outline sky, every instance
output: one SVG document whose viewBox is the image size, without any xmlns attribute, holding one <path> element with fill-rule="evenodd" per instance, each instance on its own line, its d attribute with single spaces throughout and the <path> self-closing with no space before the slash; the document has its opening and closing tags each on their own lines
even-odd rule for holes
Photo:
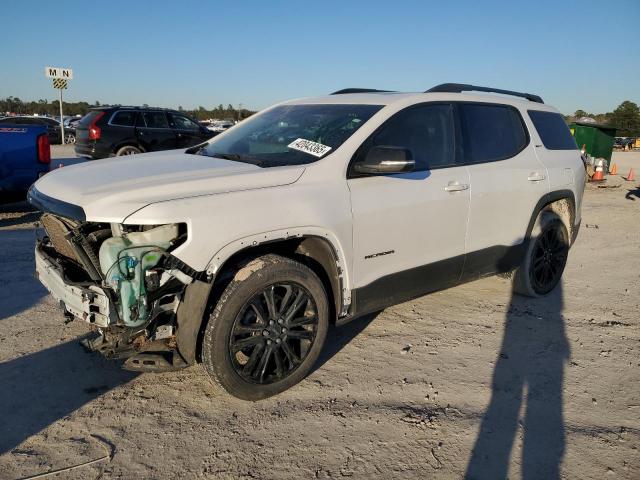
<svg viewBox="0 0 640 480">
<path fill-rule="evenodd" d="M 255 110 L 292 98 L 321 95 L 346 87 L 361 87 L 420 92 L 444 82 L 469 83 L 538 94 L 565 114 L 581 109 L 594 113 L 610 112 L 625 99 L 640 103 L 640 0 L 419 1 L 389 0 L 246 1 L 164 0 L 147 1 L 1 0 L 0 7 L 2 42 L 0 49 L 0 97 L 15 96 L 23 100 L 56 99 L 57 94 L 44 74 L 44 66 L 73 68 L 74 77 L 65 93 L 65 100 L 191 108 L 232 104 Z"/>
</svg>

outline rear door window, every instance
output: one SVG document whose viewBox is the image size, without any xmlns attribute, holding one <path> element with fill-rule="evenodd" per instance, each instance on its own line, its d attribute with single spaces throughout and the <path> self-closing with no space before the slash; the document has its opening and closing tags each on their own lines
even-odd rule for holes
<svg viewBox="0 0 640 480">
<path fill-rule="evenodd" d="M 164 112 L 143 112 L 142 116 L 145 122 L 147 128 L 169 128 L 168 120 Z"/>
<path fill-rule="evenodd" d="M 577 146 L 573 137 L 563 117 L 559 113 L 529 110 L 528 113 L 545 147 L 550 150 L 576 150 Z"/>
<path fill-rule="evenodd" d="M 513 157 L 523 150 L 528 142 L 528 136 L 519 113 L 515 108 L 505 105 L 473 103 L 459 105 L 465 163 L 480 163 L 501 160 Z"/>
<path fill-rule="evenodd" d="M 112 118 L 110 123 L 113 125 L 122 126 L 126 126 L 131 127 L 135 125 L 135 120 L 136 112 L 132 111 L 119 111 Z"/>
<path fill-rule="evenodd" d="M 415 170 L 425 170 L 453 165 L 455 161 L 455 133 L 453 109 L 452 104 L 427 104 L 409 108 L 397 114 L 386 122 L 371 138 L 368 143 L 369 148 L 376 146 L 393 146 L 411 149 L 415 163 Z"/>
</svg>

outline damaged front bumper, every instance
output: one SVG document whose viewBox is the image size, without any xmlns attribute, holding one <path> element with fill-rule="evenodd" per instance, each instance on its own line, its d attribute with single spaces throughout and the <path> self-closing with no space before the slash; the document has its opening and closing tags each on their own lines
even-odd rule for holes
<svg viewBox="0 0 640 480">
<path fill-rule="evenodd" d="M 81 286 L 67 281 L 61 268 L 56 264 L 54 259 L 50 256 L 38 245 L 35 252 L 36 275 L 44 286 L 59 303 L 66 315 L 74 318 L 78 318 L 96 326 L 105 328 L 117 321 L 117 315 L 105 291 L 96 285 Z"/>
<path fill-rule="evenodd" d="M 194 297 L 186 292 L 195 290 L 204 292 L 198 298 L 198 302 L 205 305 L 211 285 L 201 279 L 202 274 L 193 270 L 171 254 L 170 249 L 175 242 L 158 242 L 159 233 L 166 237 L 168 228 L 164 226 L 143 228 L 113 235 L 107 225 L 73 221 L 47 214 L 43 218 L 44 230 L 40 231 L 35 250 L 36 276 L 58 302 L 69 320 L 79 319 L 92 326 L 96 333 L 95 337 L 81 341 L 83 346 L 111 358 L 125 358 L 124 368 L 137 371 L 165 371 L 183 368 L 195 362 L 195 346 L 204 307 L 199 309 L 200 317 L 193 317 L 193 300 L 186 306 L 184 299 Z M 179 231 L 172 227 L 172 236 Z"/>
</svg>

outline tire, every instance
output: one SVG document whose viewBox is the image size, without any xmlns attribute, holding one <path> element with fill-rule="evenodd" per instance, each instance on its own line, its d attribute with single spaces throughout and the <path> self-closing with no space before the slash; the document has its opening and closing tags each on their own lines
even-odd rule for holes
<svg viewBox="0 0 640 480">
<path fill-rule="evenodd" d="M 130 145 L 125 145 L 117 150 L 115 155 L 120 156 L 138 154 L 142 153 L 142 150 L 138 147 Z"/>
<path fill-rule="evenodd" d="M 300 382 L 311 371 L 321 351 L 326 337 L 329 320 L 329 306 L 326 292 L 321 281 L 313 271 L 301 263 L 278 255 L 268 254 L 252 260 L 235 273 L 234 277 L 224 290 L 208 320 L 202 344 L 202 361 L 213 382 L 220 385 L 231 395 L 244 400 L 256 401 L 278 394 Z"/>
<path fill-rule="evenodd" d="M 559 283 L 566 265 L 570 242 L 568 231 L 564 223 L 555 213 L 548 211 L 543 211 L 538 216 L 531 235 L 523 262 L 515 271 L 513 277 L 513 289 L 515 293 L 531 297 L 540 297 L 549 294 Z"/>
<path fill-rule="evenodd" d="M 76 138 L 74 134 L 73 134 L 70 133 L 65 135 L 65 144 L 75 144 L 76 142 Z"/>
</svg>

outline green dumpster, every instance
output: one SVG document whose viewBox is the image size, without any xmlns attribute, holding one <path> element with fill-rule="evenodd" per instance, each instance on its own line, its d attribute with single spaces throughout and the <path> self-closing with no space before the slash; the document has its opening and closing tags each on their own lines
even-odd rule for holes
<svg viewBox="0 0 640 480">
<path fill-rule="evenodd" d="M 610 162 L 611 159 L 616 130 L 613 126 L 592 123 L 574 122 L 569 125 L 571 132 L 580 150 L 584 144 L 586 148 L 586 153 L 595 158 L 603 158 Z"/>
</svg>

